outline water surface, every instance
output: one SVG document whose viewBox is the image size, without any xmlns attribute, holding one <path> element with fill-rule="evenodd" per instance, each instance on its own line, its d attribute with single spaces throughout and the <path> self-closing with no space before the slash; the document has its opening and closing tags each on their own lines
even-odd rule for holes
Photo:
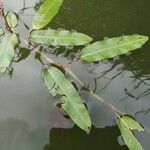
<svg viewBox="0 0 150 150">
<path fill-rule="evenodd" d="M 112 115 L 112 112 L 105 107 L 86 93 L 81 93 L 87 103 L 93 125 L 90 135 L 87 135 L 77 127 L 69 120 L 63 117 L 59 110 L 55 106 L 53 102 L 54 100 L 48 93 L 47 89 L 44 85 L 41 76 L 42 63 L 37 59 L 35 59 L 35 54 L 31 53 L 27 58 L 17 63 L 18 62 L 12 64 L 13 70 L 12 77 L 9 75 L 3 75 L 0 79 L 0 150 L 51 150 L 70 149 L 75 150 L 80 149 L 85 150 L 96 150 L 100 149 L 105 150 L 127 150 L 126 146 L 121 146 L 123 143 L 119 137 L 120 133 L 115 125 L 115 116 Z M 80 61 L 70 64 L 66 57 L 62 57 L 70 51 L 65 49 L 65 53 L 54 56 L 51 57 L 66 65 L 84 82 L 90 84 L 91 88 L 113 104 L 119 109 L 136 117 L 136 118 L 145 128 L 145 132 L 141 133 L 134 133 L 143 146 L 145 150 L 149 150 L 150 144 L 149 140 L 150 138 L 150 83 L 150 41 L 146 45 L 131 54 L 124 55 L 113 59 L 107 60 L 94 64 L 89 64 L 81 63 Z M 77 30 L 93 37 L 95 41 L 105 39 L 103 38 L 129 34 L 134 34 L 136 33 L 150 36 L 150 0 L 131 0 L 110 0 L 64 0 L 64 3 L 59 13 L 50 24 L 49 27 L 54 29 L 61 28 Z M 5 5 L 6 9 L 10 9 L 17 12 L 23 7 L 23 0 L 13 0 L 13 4 L 11 0 L 5 0 Z M 24 14 L 20 17 L 31 27 L 32 18 L 35 12 L 34 7 L 24 12 Z M 29 33 L 20 20 L 20 24 L 18 30 L 23 38 L 27 38 Z M 36 0 L 26 0 L 26 7 L 38 5 Z M 24 43 L 22 46 L 25 47 Z"/>
</svg>

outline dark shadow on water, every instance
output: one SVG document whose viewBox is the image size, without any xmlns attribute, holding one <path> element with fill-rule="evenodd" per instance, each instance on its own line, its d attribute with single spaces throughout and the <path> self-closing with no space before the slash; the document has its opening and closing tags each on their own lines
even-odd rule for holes
<svg viewBox="0 0 150 150">
<path fill-rule="evenodd" d="M 79 128 L 75 126 L 74 128 L 70 129 L 53 129 L 50 131 L 49 140 L 49 144 L 45 145 L 44 150 L 58 150 L 62 149 L 79 150 L 120 150 L 127 150 L 127 147 L 125 146 L 120 146 L 117 140 L 119 133 L 117 127 L 107 127 L 103 129 L 93 128 L 92 129 L 90 135 L 88 135 L 84 132 L 82 132 Z"/>
</svg>

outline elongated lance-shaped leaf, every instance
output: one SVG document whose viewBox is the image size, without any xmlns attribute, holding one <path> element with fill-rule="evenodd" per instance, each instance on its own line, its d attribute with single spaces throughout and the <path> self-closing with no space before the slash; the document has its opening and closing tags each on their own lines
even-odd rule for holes
<svg viewBox="0 0 150 150">
<path fill-rule="evenodd" d="M 50 92 L 53 96 L 59 95 L 62 105 L 62 107 L 70 117 L 79 127 L 87 132 L 89 132 L 89 131 L 91 127 L 91 121 L 87 110 L 83 103 L 81 98 L 79 94 L 76 90 L 72 84 L 65 76 L 60 70 L 54 67 L 50 67 L 48 68 L 43 70 L 43 76 L 45 83 L 48 88 Z"/>
<path fill-rule="evenodd" d="M 3 39 L 1 42 L 0 47 L 0 72 L 3 73 L 6 71 L 7 67 L 9 67 L 9 66 L 15 55 L 15 53 L 14 49 L 18 42 L 18 38 L 17 38 L 16 34 L 12 33 L 14 34 L 11 33 L 9 34 L 7 34 Z"/>
<path fill-rule="evenodd" d="M 137 122 L 133 119 L 129 117 L 125 116 L 118 118 L 117 121 L 118 126 L 124 141 L 127 146 L 128 146 L 129 150 L 143 150 L 142 146 L 133 134 L 131 129 L 135 130 L 136 129 L 140 131 L 143 131 L 144 130 L 142 126 Z"/>
<path fill-rule="evenodd" d="M 10 28 L 15 28 L 18 24 L 18 20 L 16 14 L 13 12 L 9 11 L 6 16 L 6 20 Z"/>
<path fill-rule="evenodd" d="M 63 2 L 63 0 L 44 0 L 43 4 L 41 5 L 39 9 L 35 15 L 35 17 L 33 19 L 33 29 L 40 29 L 47 25 L 53 18 L 58 12 Z"/>
<path fill-rule="evenodd" d="M 72 32 L 67 30 L 63 30 L 61 31 L 50 29 L 52 30 L 35 30 L 31 32 L 31 38 L 34 42 L 42 44 L 52 45 L 67 46 L 74 46 L 83 45 L 88 43 L 92 41 L 92 38 L 87 35 L 83 34 L 84 33 Z"/>
<path fill-rule="evenodd" d="M 93 44 L 91 44 L 81 50 L 80 55 L 81 59 L 87 61 L 91 62 L 94 61 L 99 61 L 103 59 L 109 58 L 113 58 L 112 57 L 127 53 L 141 47 L 148 39 L 148 37 L 147 36 L 137 35 L 129 35 L 127 36 L 123 36 L 112 38 L 97 42 Z"/>
</svg>

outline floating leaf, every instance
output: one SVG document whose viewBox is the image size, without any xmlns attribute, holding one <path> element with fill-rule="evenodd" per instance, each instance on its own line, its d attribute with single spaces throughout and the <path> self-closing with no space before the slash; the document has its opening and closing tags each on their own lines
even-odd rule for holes
<svg viewBox="0 0 150 150">
<path fill-rule="evenodd" d="M 137 121 L 130 117 L 126 115 L 122 117 L 122 118 L 130 130 L 133 130 L 144 131 L 144 129 Z"/>
<path fill-rule="evenodd" d="M 54 67 L 50 67 L 46 69 L 44 69 L 43 74 L 44 81 L 50 92 L 53 96 L 59 95 L 62 105 L 61 105 L 62 107 L 70 117 L 79 127 L 87 132 L 89 132 L 89 130 L 91 126 L 91 121 L 88 112 L 81 99 L 79 95 L 79 94 L 74 87 L 70 82 L 60 70 Z"/>
<path fill-rule="evenodd" d="M 110 58 L 114 57 L 115 56 L 121 55 L 141 47 L 148 39 L 148 37 L 147 36 L 137 35 L 127 35 L 129 36 L 124 36 L 112 38 L 97 42 L 93 44 L 88 45 L 88 46 L 81 50 L 81 51 L 80 55 L 82 60 L 89 61 L 89 62 L 94 61 L 99 61 L 103 59 Z"/>
<path fill-rule="evenodd" d="M 135 137 L 132 132 L 131 128 L 133 129 L 137 129 L 141 131 L 143 131 L 144 130 L 140 124 L 131 118 L 126 116 L 121 117 L 123 118 L 118 118 L 117 123 L 124 141 L 127 146 L 128 146 L 129 150 L 143 150 L 142 146 L 141 145 Z"/>
<path fill-rule="evenodd" d="M 0 36 L 4 35 L 4 30 L 1 26 L 0 29 Z"/>
<path fill-rule="evenodd" d="M 34 42 L 42 44 L 53 45 L 68 46 L 72 46 L 83 45 L 88 43 L 92 41 L 92 38 L 84 34 L 76 32 L 72 32 L 67 30 L 63 30 L 61 31 L 50 29 L 52 30 L 35 30 L 31 32 L 31 38 Z"/>
<path fill-rule="evenodd" d="M 18 24 L 18 20 L 16 14 L 13 12 L 9 11 L 6 16 L 6 20 L 10 28 L 15 28 Z"/>
<path fill-rule="evenodd" d="M 9 66 L 15 55 L 14 49 L 16 45 L 18 42 L 18 40 L 16 34 L 9 34 L 5 36 L 2 41 L 0 45 L 0 72 L 3 73 L 6 71 L 7 67 L 9 67 Z"/>
<path fill-rule="evenodd" d="M 33 29 L 40 29 L 47 25 L 53 18 L 58 12 L 63 2 L 63 0 L 44 0 L 43 4 L 41 5 L 39 9 L 35 15 L 35 17 L 33 19 Z"/>
</svg>

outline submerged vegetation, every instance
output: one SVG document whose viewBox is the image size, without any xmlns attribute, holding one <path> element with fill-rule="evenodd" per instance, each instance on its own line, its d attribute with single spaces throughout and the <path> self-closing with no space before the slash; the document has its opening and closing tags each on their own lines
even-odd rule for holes
<svg viewBox="0 0 150 150">
<path fill-rule="evenodd" d="M 44 61 L 43 62 L 42 75 L 44 82 L 48 89 L 50 94 L 54 97 L 56 97 L 59 101 L 57 105 L 64 110 L 64 111 L 74 122 L 79 127 L 89 133 L 91 128 L 92 123 L 88 111 L 87 105 L 83 103 L 83 99 L 80 95 L 80 91 L 84 90 L 89 93 L 97 100 L 106 105 L 116 116 L 116 122 L 121 133 L 123 140 L 130 150 L 141 150 L 143 149 L 141 145 L 133 134 L 134 130 L 144 131 L 144 127 L 137 122 L 133 117 L 126 113 L 121 111 L 116 108 L 108 101 L 103 99 L 92 90 L 84 83 L 69 69 L 65 66 L 58 62 L 50 58 L 45 52 L 41 50 L 41 46 L 82 46 L 82 47 L 79 51 L 77 58 L 84 62 L 91 63 L 110 58 L 130 52 L 139 48 L 148 41 L 148 37 L 143 35 L 133 34 L 135 35 L 124 35 L 119 37 L 109 38 L 105 39 L 105 40 L 92 43 L 93 39 L 88 35 L 74 31 L 50 29 L 46 27 L 55 16 L 58 12 L 60 8 L 63 3 L 63 0 L 44 0 L 41 4 L 36 13 L 33 19 L 32 28 L 29 36 L 27 40 L 21 37 L 15 30 L 18 24 L 19 16 L 14 12 L 5 10 L 1 3 L 1 16 L 5 23 L 5 30 L 2 28 L 0 28 L 0 36 L 2 36 L 0 47 L 0 72 L 4 73 L 8 70 L 16 55 L 19 54 L 15 51 L 20 45 L 22 43 L 28 44 L 28 48 L 32 51 L 42 56 Z"/>
</svg>

